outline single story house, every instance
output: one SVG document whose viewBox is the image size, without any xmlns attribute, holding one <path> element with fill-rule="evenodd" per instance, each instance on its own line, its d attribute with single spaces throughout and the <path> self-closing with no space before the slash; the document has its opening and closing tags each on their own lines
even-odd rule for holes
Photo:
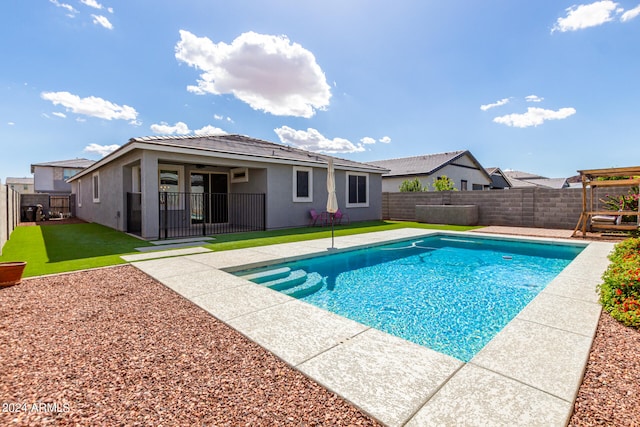
<svg viewBox="0 0 640 427">
<path fill-rule="evenodd" d="M 526 188 L 539 187 L 557 189 L 568 188 L 570 185 L 567 178 L 550 178 L 526 172 L 511 170 L 505 170 L 504 172 L 510 183 L 512 188 Z"/>
<path fill-rule="evenodd" d="M 138 234 L 147 239 L 217 234 L 227 232 L 286 228 L 308 225 L 310 210 L 325 211 L 327 197 L 326 181 L 328 156 L 240 135 L 220 135 L 216 136 L 165 136 L 132 138 L 118 149 L 71 178 L 72 191 L 76 196 L 76 215 L 81 219 L 102 224 L 115 229 Z M 333 157 L 338 207 L 349 216 L 351 221 L 378 220 L 382 217 L 381 175 L 387 171 L 381 167 Z"/>
<path fill-rule="evenodd" d="M 512 187 L 506 175 L 500 168 L 496 167 L 492 167 L 490 168 L 485 168 L 486 172 L 488 173 L 491 178 L 491 182 L 490 189 L 508 189 Z"/>
<path fill-rule="evenodd" d="M 34 176 L 34 191 L 37 193 L 45 193 L 53 195 L 66 195 L 71 193 L 71 186 L 67 180 L 86 168 L 92 165 L 95 161 L 82 158 L 33 164 L 31 166 L 31 172 Z"/>
<path fill-rule="evenodd" d="M 382 176 L 382 192 L 399 192 L 400 185 L 406 180 L 419 179 L 422 185 L 430 191 L 433 189 L 433 182 L 441 176 L 446 176 L 454 182 L 455 188 L 461 191 L 472 190 L 482 190 L 489 189 L 491 184 L 491 177 L 468 150 L 425 155 L 369 162 L 369 164 L 381 167 L 390 171 Z"/>
</svg>

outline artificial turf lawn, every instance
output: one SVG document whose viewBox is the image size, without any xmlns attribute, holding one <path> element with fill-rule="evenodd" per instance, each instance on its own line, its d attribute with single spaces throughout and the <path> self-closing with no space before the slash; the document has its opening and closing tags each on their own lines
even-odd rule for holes
<svg viewBox="0 0 640 427">
<path fill-rule="evenodd" d="M 152 245 L 147 242 L 104 226 L 93 223 L 25 226 L 16 228 L 3 248 L 0 261 L 27 261 L 24 277 L 34 276 L 108 266 L 125 263 L 119 255 L 138 253 L 134 248 Z M 214 242 L 202 246 L 215 251 L 229 250 L 331 237 L 331 227 L 303 227 L 290 229 L 217 235 Z M 428 229 L 464 231 L 478 227 L 434 225 L 411 222 L 383 221 L 370 221 L 344 225 L 334 226 L 334 236 L 341 236 L 410 227 Z"/>
<path fill-rule="evenodd" d="M 22 226 L 15 229 L 3 249 L 0 261 L 27 261 L 24 277 L 34 276 L 114 265 L 124 263 L 120 255 L 137 252 L 134 248 L 151 245 L 144 241 L 95 223 L 85 223 L 83 224 L 50 225 Z"/>
</svg>

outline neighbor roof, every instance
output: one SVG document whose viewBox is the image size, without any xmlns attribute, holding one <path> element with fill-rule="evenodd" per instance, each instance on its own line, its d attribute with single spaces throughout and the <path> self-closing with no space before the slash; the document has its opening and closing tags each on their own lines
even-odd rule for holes
<svg viewBox="0 0 640 427">
<path fill-rule="evenodd" d="M 504 173 L 511 184 L 513 188 L 540 187 L 559 189 L 570 186 L 569 185 L 566 178 L 549 178 L 538 175 L 520 171 L 506 170 Z"/>
<path fill-rule="evenodd" d="M 468 150 L 461 150 L 457 151 L 433 154 L 369 162 L 371 164 L 389 169 L 389 173 L 384 174 L 382 177 L 425 175 L 430 175 L 449 164 L 455 165 L 455 160 L 467 155 L 478 168 L 482 172 L 486 174 L 485 170 Z"/>
<path fill-rule="evenodd" d="M 34 172 L 36 166 L 43 167 L 57 167 L 79 169 L 84 169 L 93 165 L 95 161 L 83 158 L 77 158 L 75 159 L 65 160 L 40 163 L 31 164 L 31 173 L 35 173 Z"/>
<path fill-rule="evenodd" d="M 297 148 L 240 135 L 210 135 L 208 136 L 151 136 L 131 138 L 127 143 L 92 166 L 69 180 L 74 180 L 121 156 L 134 149 L 150 149 L 171 151 L 182 150 L 209 157 L 238 158 L 249 160 L 277 163 L 318 165 L 326 163 L 328 157 L 333 157 L 335 169 L 350 169 L 382 174 L 387 171 L 384 167 L 377 166 L 312 152 Z"/>
</svg>

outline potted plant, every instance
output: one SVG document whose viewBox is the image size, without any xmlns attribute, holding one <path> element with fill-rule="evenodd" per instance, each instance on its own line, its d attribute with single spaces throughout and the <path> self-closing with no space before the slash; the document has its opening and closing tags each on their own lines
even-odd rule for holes
<svg viewBox="0 0 640 427">
<path fill-rule="evenodd" d="M 21 281 L 22 275 L 26 265 L 26 262 L 22 261 L 15 261 L 11 262 L 0 262 L 0 287 L 12 286 L 20 283 Z"/>
</svg>

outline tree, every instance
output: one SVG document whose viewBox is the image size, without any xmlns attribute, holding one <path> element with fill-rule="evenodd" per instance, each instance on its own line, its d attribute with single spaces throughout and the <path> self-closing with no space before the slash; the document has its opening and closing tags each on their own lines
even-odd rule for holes
<svg viewBox="0 0 640 427">
<path fill-rule="evenodd" d="M 425 190 L 422 185 L 418 178 L 416 177 L 415 179 L 411 180 L 406 179 L 408 180 L 403 181 L 399 188 L 401 193 L 402 192 L 420 192 Z"/>
<path fill-rule="evenodd" d="M 452 179 L 448 178 L 446 175 L 442 175 L 435 180 L 432 185 L 435 191 L 457 191 L 456 187 L 455 189 L 455 184 Z"/>
</svg>

